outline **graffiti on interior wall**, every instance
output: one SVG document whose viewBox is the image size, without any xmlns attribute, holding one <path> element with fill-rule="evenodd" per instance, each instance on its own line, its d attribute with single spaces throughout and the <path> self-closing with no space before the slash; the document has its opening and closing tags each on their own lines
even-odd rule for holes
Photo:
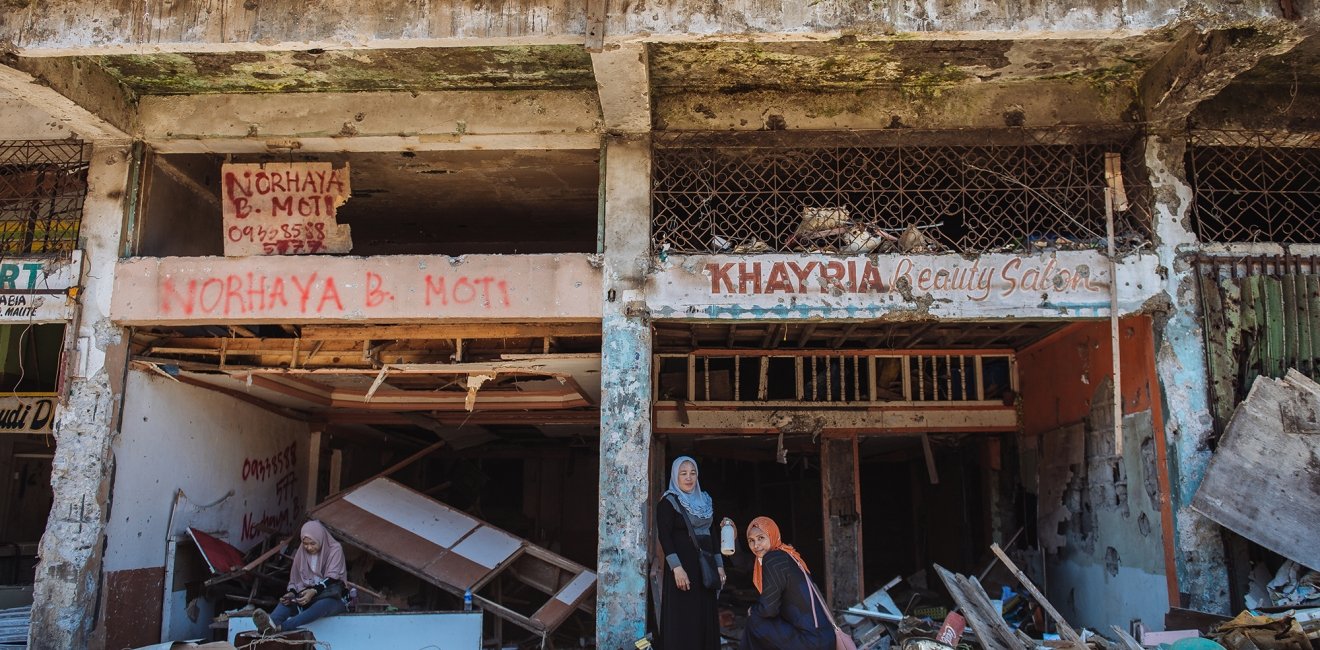
<svg viewBox="0 0 1320 650">
<path fill-rule="evenodd" d="M 240 541 L 244 542 L 255 539 L 272 530 L 283 530 L 288 527 L 298 508 L 297 481 L 297 443 L 293 443 L 269 456 L 244 458 L 241 468 L 241 480 L 268 483 L 274 495 L 275 512 L 270 513 L 264 507 L 260 513 L 249 511 L 243 515 L 241 529 Z"/>
<path fill-rule="evenodd" d="M 235 273 L 176 281 L 172 276 L 166 276 L 161 279 L 159 309 L 164 314 L 180 313 L 185 316 L 262 316 L 292 311 L 304 315 L 335 315 L 389 308 L 401 294 L 421 295 L 424 306 L 476 306 L 488 309 L 511 306 L 509 281 L 496 276 L 442 275 L 427 274 L 421 277 L 395 278 L 367 270 L 358 282 L 338 281 L 335 275 L 315 272 L 283 275 L 269 275 L 258 272 Z"/>
<path fill-rule="evenodd" d="M 227 164 L 222 166 L 222 210 L 226 256 L 311 254 L 318 253 L 348 253 L 352 246 L 349 226 L 336 223 L 336 209 L 348 200 L 350 194 L 348 166 L 337 169 L 330 163 L 295 163 Z"/>
</svg>

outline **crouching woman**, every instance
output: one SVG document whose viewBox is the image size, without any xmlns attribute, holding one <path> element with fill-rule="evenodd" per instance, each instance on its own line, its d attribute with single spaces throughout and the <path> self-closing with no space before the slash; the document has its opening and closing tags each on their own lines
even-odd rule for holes
<svg viewBox="0 0 1320 650">
<path fill-rule="evenodd" d="M 836 637 L 831 619 L 810 579 L 805 563 L 793 547 L 783 543 L 776 523 L 768 517 L 758 517 L 748 525 L 746 542 L 756 558 L 752 579 L 760 594 L 758 601 L 750 608 L 740 646 L 741 650 L 834 650 Z"/>
<path fill-rule="evenodd" d="M 304 524 L 301 530 L 301 543 L 294 556 L 287 592 L 282 596 L 278 605 L 270 614 L 258 609 L 254 614 L 253 620 L 262 635 L 300 628 L 315 620 L 344 612 L 346 608 L 346 567 L 341 544 L 333 538 L 321 523 L 313 520 Z"/>
</svg>

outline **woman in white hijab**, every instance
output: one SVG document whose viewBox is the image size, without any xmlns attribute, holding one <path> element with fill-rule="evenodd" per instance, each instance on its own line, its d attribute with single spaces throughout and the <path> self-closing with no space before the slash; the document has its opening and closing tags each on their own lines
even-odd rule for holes
<svg viewBox="0 0 1320 650">
<path fill-rule="evenodd" d="M 700 489 L 696 460 L 683 455 L 673 461 L 669 485 L 656 509 L 656 532 L 666 562 L 658 642 L 662 650 L 717 650 L 720 646 L 716 595 L 726 579 L 722 556 L 716 553 L 711 528 L 714 517 L 711 496 Z"/>
</svg>

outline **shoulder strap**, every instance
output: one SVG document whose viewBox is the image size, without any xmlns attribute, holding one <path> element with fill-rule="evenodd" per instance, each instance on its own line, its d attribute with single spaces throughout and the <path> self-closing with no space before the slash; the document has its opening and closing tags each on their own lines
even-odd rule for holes
<svg viewBox="0 0 1320 650">
<path fill-rule="evenodd" d="M 803 574 L 804 580 L 808 583 L 810 593 L 814 598 L 814 600 L 820 603 L 822 610 L 824 610 L 831 625 L 838 631 L 838 624 L 834 622 L 830 609 L 826 605 L 821 594 L 805 569 L 798 565 Z M 814 606 L 812 607 L 813 619 L 813 623 L 817 628 L 819 625 Z M 794 564 L 797 564 L 795 560 Z"/>
<path fill-rule="evenodd" d="M 700 555 L 701 548 L 696 539 L 691 521 L 684 509 L 673 494 L 666 494 L 665 499 L 669 501 L 682 518 L 694 547 Z"/>
</svg>

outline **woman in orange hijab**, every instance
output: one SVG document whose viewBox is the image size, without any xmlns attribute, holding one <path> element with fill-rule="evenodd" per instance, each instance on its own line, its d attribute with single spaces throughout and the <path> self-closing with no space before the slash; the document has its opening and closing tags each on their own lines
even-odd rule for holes
<svg viewBox="0 0 1320 650">
<path fill-rule="evenodd" d="M 749 523 L 746 542 L 756 558 L 752 579 L 761 596 L 750 610 L 740 647 L 744 650 L 831 650 L 835 647 L 835 633 L 830 617 L 810 580 L 806 564 L 793 547 L 783 543 L 777 523 L 767 517 L 758 517 Z"/>
</svg>

